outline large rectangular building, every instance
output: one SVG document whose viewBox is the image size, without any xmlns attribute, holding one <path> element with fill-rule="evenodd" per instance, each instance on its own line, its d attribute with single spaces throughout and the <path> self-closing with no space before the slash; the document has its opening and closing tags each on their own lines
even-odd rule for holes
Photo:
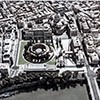
<svg viewBox="0 0 100 100">
<path fill-rule="evenodd" d="M 30 29 L 32 30 L 27 29 L 23 29 L 22 32 L 22 39 L 27 40 L 33 40 L 34 43 L 39 43 L 37 42 L 46 43 L 53 43 L 52 34 L 51 30 L 50 30 L 43 28 L 38 28 L 34 29 Z"/>
</svg>

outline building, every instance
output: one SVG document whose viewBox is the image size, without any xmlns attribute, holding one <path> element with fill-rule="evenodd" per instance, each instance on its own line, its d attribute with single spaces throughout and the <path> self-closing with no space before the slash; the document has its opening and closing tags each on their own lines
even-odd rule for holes
<svg viewBox="0 0 100 100">
<path fill-rule="evenodd" d="M 31 29 L 32 30 L 27 29 L 23 29 L 22 32 L 22 39 L 27 40 L 33 40 L 33 43 L 40 43 L 38 42 L 49 44 L 47 43 L 51 43 L 52 46 L 53 44 L 52 34 L 51 30 L 46 29 L 48 28 L 43 28 L 39 27 L 41 28 Z"/>
</svg>

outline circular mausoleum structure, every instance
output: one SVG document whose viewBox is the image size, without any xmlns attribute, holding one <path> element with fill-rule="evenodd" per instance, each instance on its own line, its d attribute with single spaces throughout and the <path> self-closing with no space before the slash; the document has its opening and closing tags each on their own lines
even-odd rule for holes
<svg viewBox="0 0 100 100">
<path fill-rule="evenodd" d="M 24 48 L 24 52 L 23 55 L 24 59 L 28 61 L 28 62 L 35 63 L 44 63 L 48 61 L 52 58 L 54 54 L 53 49 L 54 48 L 43 43 L 34 43 L 36 44 L 28 45 L 26 50 L 26 48 Z"/>
</svg>

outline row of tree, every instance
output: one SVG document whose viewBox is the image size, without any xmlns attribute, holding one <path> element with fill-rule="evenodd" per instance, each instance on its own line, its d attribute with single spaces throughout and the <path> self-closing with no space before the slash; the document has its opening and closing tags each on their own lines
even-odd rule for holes
<svg viewBox="0 0 100 100">
<path fill-rule="evenodd" d="M 72 78 L 72 73 L 69 71 L 67 71 L 63 73 L 62 72 L 61 76 L 58 76 L 58 72 L 36 72 L 22 73 L 18 76 L 16 76 L 13 78 L 9 78 L 7 77 L 1 80 L 0 81 L 0 89 L 2 89 L 10 87 L 16 85 L 16 86 L 20 84 L 21 85 L 23 86 L 23 84 L 31 83 L 34 82 L 36 86 L 34 86 L 38 88 L 40 87 L 46 89 L 50 88 L 51 87 L 55 89 L 58 89 L 58 87 L 63 88 L 71 86 L 75 87 L 78 83 L 79 84 L 83 85 L 85 81 L 85 77 L 84 79 Z"/>
</svg>

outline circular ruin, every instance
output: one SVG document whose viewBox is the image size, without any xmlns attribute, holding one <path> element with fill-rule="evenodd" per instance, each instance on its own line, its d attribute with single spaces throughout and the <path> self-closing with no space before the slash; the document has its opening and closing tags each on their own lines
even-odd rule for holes
<svg viewBox="0 0 100 100">
<path fill-rule="evenodd" d="M 27 45 L 26 44 L 27 48 L 24 48 L 24 51 L 23 56 L 26 61 L 33 63 L 44 63 L 48 61 L 52 58 L 54 54 L 53 51 L 53 47 L 47 45 L 43 43 L 34 43 L 36 44 Z"/>
</svg>

